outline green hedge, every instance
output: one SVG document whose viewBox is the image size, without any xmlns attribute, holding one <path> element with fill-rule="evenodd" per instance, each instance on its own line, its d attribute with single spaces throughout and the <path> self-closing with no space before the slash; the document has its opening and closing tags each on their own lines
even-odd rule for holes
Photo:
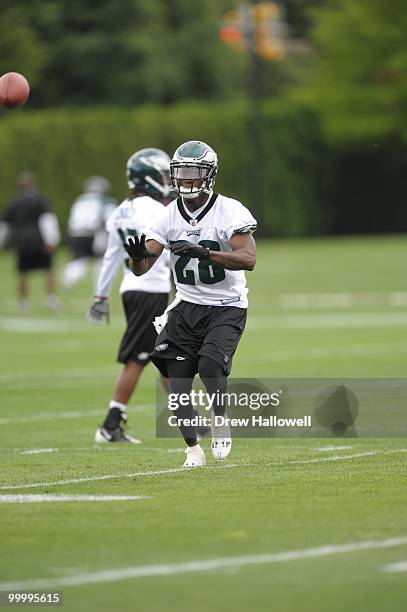
<svg viewBox="0 0 407 612">
<path fill-rule="evenodd" d="M 216 189 L 239 199 L 249 207 L 260 220 L 260 235 L 286 236 L 329 232 L 330 212 L 325 203 L 329 192 L 331 166 L 330 156 L 319 135 L 316 118 L 303 106 L 295 102 L 270 101 L 264 102 L 260 118 L 251 104 L 237 101 L 233 104 L 185 104 L 173 107 L 107 108 L 31 111 L 27 109 L 0 112 L 0 144 L 2 155 L 0 166 L 0 179 L 2 187 L 1 209 L 15 190 L 16 177 L 22 170 L 31 169 L 38 175 L 41 188 L 49 195 L 64 227 L 70 205 L 81 189 L 84 179 L 91 174 L 102 174 L 110 179 L 114 196 L 120 200 L 126 193 L 124 170 L 127 158 L 137 149 L 148 146 L 157 146 L 172 153 L 179 144 L 190 139 L 201 139 L 212 145 L 219 155 L 220 163 Z M 259 142 L 252 142 L 256 132 Z"/>
</svg>

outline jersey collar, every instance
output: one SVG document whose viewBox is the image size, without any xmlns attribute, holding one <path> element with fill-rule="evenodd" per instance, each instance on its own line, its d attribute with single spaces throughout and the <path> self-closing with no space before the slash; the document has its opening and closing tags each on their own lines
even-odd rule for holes
<svg viewBox="0 0 407 612">
<path fill-rule="evenodd" d="M 182 198 L 180 197 L 177 198 L 177 204 L 178 210 L 181 215 L 188 223 L 192 225 L 196 225 L 210 210 L 213 206 L 218 196 L 218 194 L 214 192 L 210 198 L 208 202 L 198 216 L 194 218 L 189 215 L 186 210 L 182 202 Z"/>
</svg>

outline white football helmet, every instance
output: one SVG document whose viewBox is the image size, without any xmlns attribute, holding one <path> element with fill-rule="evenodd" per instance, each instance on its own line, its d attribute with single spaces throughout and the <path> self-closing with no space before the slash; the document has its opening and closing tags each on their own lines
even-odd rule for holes
<svg viewBox="0 0 407 612">
<path fill-rule="evenodd" d="M 197 197 L 202 193 L 210 194 L 213 190 L 213 187 L 218 167 L 218 160 L 217 155 L 213 149 L 205 143 L 200 141 L 188 141 L 177 148 L 170 163 L 170 173 L 173 189 L 185 199 L 193 199 Z"/>
</svg>

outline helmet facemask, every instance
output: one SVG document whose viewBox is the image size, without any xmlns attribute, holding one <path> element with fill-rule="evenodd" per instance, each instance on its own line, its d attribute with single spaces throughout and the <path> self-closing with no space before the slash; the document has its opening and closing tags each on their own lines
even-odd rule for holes
<svg viewBox="0 0 407 612">
<path fill-rule="evenodd" d="M 171 162 L 171 176 L 173 188 L 183 197 L 187 199 L 194 199 L 202 193 L 211 193 L 214 180 L 214 169 L 211 164 L 204 162 L 199 163 L 189 162 Z"/>
<path fill-rule="evenodd" d="M 179 146 L 175 152 L 170 164 L 170 172 L 173 188 L 182 198 L 191 200 L 196 198 L 203 194 L 212 194 L 214 183 L 217 172 L 218 162 L 216 152 L 208 145 L 200 141 L 189 141 Z"/>
</svg>

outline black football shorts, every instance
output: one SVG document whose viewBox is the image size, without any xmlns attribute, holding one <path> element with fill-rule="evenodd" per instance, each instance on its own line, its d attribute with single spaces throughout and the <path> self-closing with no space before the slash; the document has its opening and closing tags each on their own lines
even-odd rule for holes
<svg viewBox="0 0 407 612">
<path fill-rule="evenodd" d="M 125 313 L 127 324 L 126 330 L 121 341 L 117 361 L 121 363 L 126 363 L 130 360 L 138 363 L 144 365 L 149 361 L 157 336 L 153 323 L 154 318 L 163 314 L 168 302 L 168 293 L 150 293 L 138 291 L 127 291 L 122 294 L 122 301 Z"/>
<path fill-rule="evenodd" d="M 164 376 L 168 377 L 167 368 L 167 361 L 188 359 L 194 362 L 197 373 L 199 358 L 204 356 L 212 359 L 222 367 L 226 376 L 230 374 L 233 357 L 245 327 L 247 315 L 247 309 L 230 306 L 210 306 L 181 301 L 176 307 L 169 311 L 167 323 L 157 338 L 151 357 L 152 361 Z"/>
</svg>

